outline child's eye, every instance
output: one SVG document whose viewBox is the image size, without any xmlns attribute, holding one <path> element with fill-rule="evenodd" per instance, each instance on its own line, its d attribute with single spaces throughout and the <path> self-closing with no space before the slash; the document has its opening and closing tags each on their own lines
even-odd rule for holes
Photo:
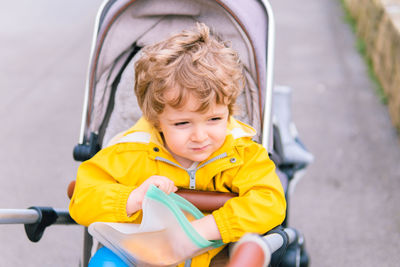
<svg viewBox="0 0 400 267">
<path fill-rule="evenodd" d="M 174 123 L 174 126 L 180 126 L 188 124 L 188 122 L 184 121 L 182 122 L 180 122 Z"/>
<path fill-rule="evenodd" d="M 213 121 L 218 121 L 222 119 L 221 117 L 214 117 L 209 120 Z"/>
</svg>

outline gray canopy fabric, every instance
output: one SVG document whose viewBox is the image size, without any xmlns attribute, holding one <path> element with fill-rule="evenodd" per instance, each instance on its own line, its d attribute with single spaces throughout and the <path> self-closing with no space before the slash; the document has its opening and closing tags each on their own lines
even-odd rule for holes
<svg viewBox="0 0 400 267">
<path fill-rule="evenodd" d="M 241 110 L 236 117 L 241 120 L 250 124 L 260 132 L 262 123 L 261 118 L 266 86 L 268 14 L 260 1 L 254 0 L 223 0 L 219 1 L 211 0 L 116 0 L 106 2 L 100 14 L 97 31 L 92 52 L 87 87 L 87 110 L 84 136 L 88 137 L 91 132 L 98 132 L 105 119 L 106 113 L 110 112 L 102 144 L 106 144 L 115 134 L 128 128 L 140 117 L 141 113 L 137 105 L 133 90 L 134 82 L 134 61 L 140 56 L 128 57 L 132 54 L 133 44 L 141 47 L 161 40 L 174 33 L 193 27 L 196 22 L 203 22 L 224 40 L 228 40 L 239 54 L 245 69 L 247 84 L 245 89 L 238 99 L 239 106 Z M 112 92 L 112 85 L 119 73 L 121 76 L 115 92 Z"/>
</svg>

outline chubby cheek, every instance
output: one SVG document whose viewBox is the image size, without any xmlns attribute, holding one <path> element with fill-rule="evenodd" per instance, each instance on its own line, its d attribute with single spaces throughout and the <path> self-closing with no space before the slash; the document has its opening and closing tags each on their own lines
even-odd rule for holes
<svg viewBox="0 0 400 267">
<path fill-rule="evenodd" d="M 181 132 L 176 131 L 171 131 L 167 134 L 169 135 L 164 135 L 165 139 L 166 142 L 168 147 L 175 152 L 174 150 L 179 150 L 185 147 L 187 137 Z"/>
<path fill-rule="evenodd" d="M 214 131 L 212 131 L 212 138 L 214 142 L 215 143 L 219 146 L 220 146 L 224 143 L 226 136 L 226 127 L 219 127 L 218 129 L 214 129 Z"/>
<path fill-rule="evenodd" d="M 215 141 L 217 148 L 220 148 L 223 144 L 225 140 L 225 136 L 221 137 L 218 137 L 217 141 Z"/>
</svg>

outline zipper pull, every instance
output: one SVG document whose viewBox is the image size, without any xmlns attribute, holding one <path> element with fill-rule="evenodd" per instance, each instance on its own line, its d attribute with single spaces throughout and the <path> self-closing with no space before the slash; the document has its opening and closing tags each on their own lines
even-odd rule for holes
<svg viewBox="0 0 400 267">
<path fill-rule="evenodd" d="M 187 171 L 190 177 L 190 181 L 189 188 L 191 189 L 195 189 L 195 180 L 196 170 L 189 170 L 191 171 Z"/>
</svg>

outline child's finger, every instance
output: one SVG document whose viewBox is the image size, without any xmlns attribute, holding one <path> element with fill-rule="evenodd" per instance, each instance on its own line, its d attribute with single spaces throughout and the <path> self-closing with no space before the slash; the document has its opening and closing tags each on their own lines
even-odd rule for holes
<svg viewBox="0 0 400 267">
<path fill-rule="evenodd" d="M 159 183 L 159 184 L 158 188 L 164 192 L 168 194 L 168 191 L 169 183 L 165 181 L 160 180 Z"/>
<path fill-rule="evenodd" d="M 170 194 L 172 191 L 174 186 L 174 182 L 166 177 L 161 176 L 160 179 L 161 177 L 160 181 L 161 180 L 163 185 L 163 189 L 162 189 L 165 193 Z"/>
<path fill-rule="evenodd" d="M 172 181 L 169 185 L 168 191 L 168 195 L 169 194 L 176 191 L 176 190 L 173 189 L 176 188 L 176 187 Z"/>
<path fill-rule="evenodd" d="M 172 191 L 173 193 L 174 184 L 171 180 L 167 180 L 165 184 L 166 185 L 166 189 L 165 193 L 170 194 Z"/>
<path fill-rule="evenodd" d="M 151 183 L 158 187 L 161 190 L 167 194 L 170 194 L 171 192 L 175 192 L 177 189 L 173 181 L 168 178 L 164 176 L 156 176 L 156 175 L 151 177 Z"/>
<path fill-rule="evenodd" d="M 178 189 L 175 185 L 173 185 L 172 192 L 176 192 Z"/>
</svg>

